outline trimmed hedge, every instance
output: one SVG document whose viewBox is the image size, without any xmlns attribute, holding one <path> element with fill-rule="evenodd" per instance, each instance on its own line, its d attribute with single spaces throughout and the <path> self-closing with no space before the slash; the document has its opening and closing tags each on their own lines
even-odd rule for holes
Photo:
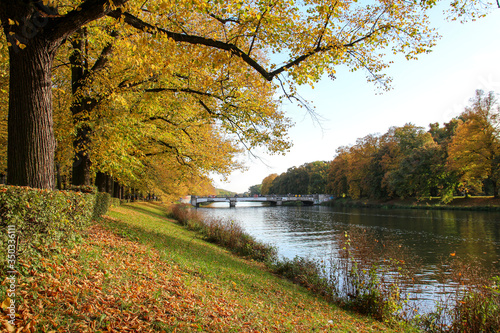
<svg viewBox="0 0 500 333">
<path fill-rule="evenodd" d="M 15 230 L 18 240 L 18 247 L 24 248 L 25 245 L 38 246 L 55 242 L 65 242 L 74 239 L 77 230 L 81 229 L 89 224 L 94 215 L 96 195 L 78 192 L 66 191 L 55 191 L 35 189 L 27 187 L 8 186 L 0 185 L 0 228 L 2 232 L 0 236 L 0 249 L 2 250 L 6 247 L 7 235 L 6 231 L 8 226 L 15 226 Z"/>
<path fill-rule="evenodd" d="M 99 192 L 95 194 L 95 205 L 94 207 L 92 219 L 97 219 L 101 217 L 102 215 L 106 214 L 111 204 L 111 197 L 109 193 L 105 192 Z"/>
</svg>

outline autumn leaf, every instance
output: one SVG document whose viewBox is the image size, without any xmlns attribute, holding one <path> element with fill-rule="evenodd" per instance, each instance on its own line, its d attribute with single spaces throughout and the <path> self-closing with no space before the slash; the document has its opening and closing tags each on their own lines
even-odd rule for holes
<svg viewBox="0 0 500 333">
<path fill-rule="evenodd" d="M 1 303 L 1 307 L 4 311 L 5 310 L 11 305 L 11 300 L 8 296 L 7 298 L 5 298 L 3 302 Z"/>
</svg>

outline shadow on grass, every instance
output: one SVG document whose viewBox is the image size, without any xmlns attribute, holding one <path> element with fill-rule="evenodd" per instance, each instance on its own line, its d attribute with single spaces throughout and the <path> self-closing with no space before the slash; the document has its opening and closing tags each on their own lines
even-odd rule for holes
<svg viewBox="0 0 500 333">
<path fill-rule="evenodd" d="M 164 211 L 165 208 L 159 205 L 154 204 L 150 203 L 146 203 L 147 207 L 148 205 L 159 212 L 155 212 L 151 210 L 141 207 L 138 206 L 133 203 L 128 203 L 121 206 L 123 206 L 130 210 L 136 211 L 136 212 L 150 216 L 154 218 L 167 219 L 169 218 L 168 214 Z M 144 206 L 145 203 L 140 203 Z"/>
<path fill-rule="evenodd" d="M 217 276 L 215 272 L 228 271 L 229 273 L 232 269 L 243 270 L 250 274 L 256 274 L 258 268 L 248 265 L 242 265 L 239 259 L 230 255 L 225 251 L 208 242 L 205 242 L 200 235 L 192 234 L 192 236 L 174 236 L 162 231 L 147 230 L 140 226 L 135 226 L 119 220 L 103 219 L 103 224 L 105 228 L 122 237 L 148 245 L 158 250 L 163 260 L 172 261 L 183 266 L 196 275 L 202 274 L 224 279 L 229 277 Z M 165 217 L 137 207 L 127 206 L 127 208 L 149 216 L 165 219 Z M 174 228 L 177 226 L 182 229 L 183 228 L 170 221 L 164 221 L 167 223 L 172 223 Z"/>
</svg>

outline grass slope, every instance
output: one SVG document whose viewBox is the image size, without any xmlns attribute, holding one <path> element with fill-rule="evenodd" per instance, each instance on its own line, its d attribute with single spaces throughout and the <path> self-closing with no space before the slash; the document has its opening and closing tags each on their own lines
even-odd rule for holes
<svg viewBox="0 0 500 333">
<path fill-rule="evenodd" d="M 82 241 L 72 246 L 62 247 L 55 244 L 43 254 L 22 260 L 20 264 L 24 271 L 20 280 L 19 293 L 23 299 L 17 311 L 19 318 L 16 330 L 31 332 L 322 332 L 388 332 L 393 331 L 381 323 L 353 313 L 346 312 L 312 295 L 306 290 L 271 274 L 260 264 L 241 259 L 218 247 L 202 240 L 196 235 L 167 218 L 160 205 L 137 203 L 110 209 L 109 218 L 92 226 L 87 232 Z M 1 320 L 6 331 L 14 329 Z"/>
</svg>

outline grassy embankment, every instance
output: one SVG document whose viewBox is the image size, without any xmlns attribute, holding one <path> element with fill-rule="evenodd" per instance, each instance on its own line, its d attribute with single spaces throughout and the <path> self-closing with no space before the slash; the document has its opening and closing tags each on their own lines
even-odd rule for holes
<svg viewBox="0 0 500 333">
<path fill-rule="evenodd" d="M 273 275 L 261 264 L 239 258 L 225 250 L 204 241 L 196 234 L 187 230 L 168 218 L 160 206 L 146 203 L 136 203 L 113 208 L 108 213 L 110 218 L 91 226 L 77 245 L 63 247 L 54 244 L 41 255 L 20 259 L 21 277 L 18 290 L 23 300 L 18 309 L 18 329 L 24 327 L 26 332 L 78 332 L 83 331 L 102 332 L 195 332 L 308 332 L 321 331 L 344 332 L 388 332 L 393 331 L 382 323 L 360 315 L 342 310 L 313 295 L 305 289 Z"/>
</svg>

